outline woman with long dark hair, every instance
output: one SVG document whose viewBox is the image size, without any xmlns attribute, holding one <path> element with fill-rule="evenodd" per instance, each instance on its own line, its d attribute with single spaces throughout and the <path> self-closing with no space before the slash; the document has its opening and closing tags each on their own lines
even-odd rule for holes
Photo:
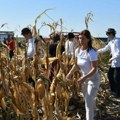
<svg viewBox="0 0 120 120">
<path fill-rule="evenodd" d="M 75 73 L 74 72 L 80 69 L 82 73 L 82 75 L 77 81 L 77 85 L 78 83 L 81 87 L 82 85 L 82 90 L 85 101 L 86 116 L 86 120 L 94 120 L 95 103 L 95 97 L 97 96 L 97 92 L 99 88 L 100 82 L 100 77 L 98 71 L 98 57 L 97 53 L 93 47 L 92 46 L 92 38 L 90 32 L 88 30 L 84 30 L 80 32 L 79 37 L 80 47 L 78 47 L 75 51 L 75 56 L 77 60 L 77 64 L 74 64 L 70 71 L 69 72 L 66 77 L 67 80 L 70 80 L 71 76 Z"/>
</svg>

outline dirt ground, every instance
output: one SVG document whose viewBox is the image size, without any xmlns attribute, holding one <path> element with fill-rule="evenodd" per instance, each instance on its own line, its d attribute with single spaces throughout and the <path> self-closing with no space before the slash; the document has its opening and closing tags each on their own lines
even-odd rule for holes
<svg viewBox="0 0 120 120">
<path fill-rule="evenodd" d="M 97 108 L 95 120 L 120 120 L 120 98 L 113 98 L 109 97 L 111 96 L 110 92 L 107 91 L 109 86 L 108 84 L 108 80 L 107 82 L 103 83 L 105 82 L 101 82 L 100 89 L 98 92 L 98 94 L 96 100 Z M 74 120 L 85 120 L 85 112 L 84 101 L 82 97 L 79 97 L 81 98 L 75 100 L 75 99 L 71 101 L 74 103 L 75 107 L 74 106 L 73 110 L 70 111 L 69 116 L 70 117 Z"/>
</svg>

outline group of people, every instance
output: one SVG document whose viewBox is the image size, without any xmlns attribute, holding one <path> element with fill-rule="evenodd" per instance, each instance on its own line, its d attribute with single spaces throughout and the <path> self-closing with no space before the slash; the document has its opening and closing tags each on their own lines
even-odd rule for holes
<svg viewBox="0 0 120 120">
<path fill-rule="evenodd" d="M 74 54 L 77 60 L 77 63 L 75 63 L 69 72 L 66 76 L 66 80 L 70 80 L 75 71 L 78 71 L 80 68 L 82 72 L 82 76 L 78 79 L 76 83 L 80 85 L 82 88 L 83 95 L 85 100 L 86 118 L 86 120 L 94 120 L 95 102 L 95 98 L 99 89 L 100 83 L 100 76 L 98 70 L 98 54 L 102 53 L 110 49 L 111 57 L 109 61 L 111 64 L 110 68 L 108 72 L 108 77 L 110 85 L 111 92 L 113 93 L 114 97 L 120 97 L 120 76 L 119 78 L 120 70 L 120 39 L 116 38 L 116 33 L 115 29 L 111 28 L 109 28 L 106 32 L 106 34 L 108 37 L 109 42 L 105 47 L 98 50 L 97 51 L 93 48 L 92 43 L 92 39 L 91 34 L 89 30 L 84 30 L 79 33 L 79 39 L 77 42 L 80 44 L 76 44 L 76 47 L 74 41 L 74 34 L 72 33 L 68 33 L 68 39 L 65 44 L 65 49 L 62 50 L 63 51 L 65 50 L 66 54 L 69 55 L 71 54 L 72 55 Z M 34 50 L 35 49 L 34 46 L 35 38 L 33 38 L 30 29 L 26 28 L 25 28 L 23 29 L 22 30 L 22 34 L 28 42 L 28 47 L 27 54 L 29 58 L 33 58 Z M 55 57 L 56 53 L 56 48 L 58 43 L 60 39 L 59 35 L 56 35 L 54 38 L 54 43 L 51 47 L 50 45 L 49 51 L 51 55 L 51 57 Z"/>
<path fill-rule="evenodd" d="M 110 85 L 110 90 L 113 98 L 120 98 L 120 76 L 119 78 L 120 70 L 120 39 L 116 38 L 116 33 L 115 29 L 111 28 L 109 28 L 106 32 L 106 34 L 108 37 L 109 42 L 105 47 L 100 49 L 96 51 L 92 46 L 92 40 L 90 32 L 88 30 L 84 30 L 80 32 L 79 37 L 80 46 L 75 50 L 75 56 L 77 59 L 77 64 L 74 64 L 72 68 L 66 76 L 67 80 L 70 80 L 71 77 L 74 73 L 76 71 L 80 69 L 81 69 L 82 73 L 82 76 L 77 80 L 77 84 L 81 85 L 82 86 L 82 90 L 84 97 L 85 101 L 86 115 L 86 120 L 93 120 L 94 118 L 95 102 L 95 98 L 97 94 L 98 88 L 99 90 L 100 80 L 100 76 L 98 72 L 98 54 L 105 52 L 109 50 L 110 50 L 111 57 L 109 60 L 110 64 L 111 63 L 108 73 L 108 77 Z"/>
</svg>

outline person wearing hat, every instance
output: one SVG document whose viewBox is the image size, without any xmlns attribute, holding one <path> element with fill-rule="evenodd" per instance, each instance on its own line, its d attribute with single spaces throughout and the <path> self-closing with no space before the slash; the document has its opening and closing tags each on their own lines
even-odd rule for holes
<svg viewBox="0 0 120 120">
<path fill-rule="evenodd" d="M 120 76 L 119 78 L 120 72 L 120 39 L 118 38 L 116 38 L 116 30 L 113 28 L 108 28 L 108 31 L 107 29 L 106 34 L 108 37 L 109 42 L 108 43 L 105 47 L 100 49 L 96 52 L 101 53 L 108 51 L 109 50 L 110 50 L 111 56 L 110 60 L 109 58 L 109 63 L 111 63 L 108 73 L 108 76 L 110 88 L 111 93 L 113 94 L 112 97 L 120 97 Z"/>
</svg>

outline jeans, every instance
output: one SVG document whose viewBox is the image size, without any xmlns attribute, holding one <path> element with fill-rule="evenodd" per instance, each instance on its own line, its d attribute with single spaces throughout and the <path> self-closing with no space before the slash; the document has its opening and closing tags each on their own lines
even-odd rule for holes
<svg viewBox="0 0 120 120">
<path fill-rule="evenodd" d="M 14 55 L 14 54 L 13 50 L 10 50 L 9 53 L 9 55 L 10 61 Z"/>
<path fill-rule="evenodd" d="M 85 102 L 86 116 L 86 120 L 94 120 L 94 112 L 96 107 L 95 98 L 97 95 L 98 87 L 97 89 L 94 85 L 88 84 L 83 84 L 82 89 L 83 94 L 84 96 Z"/>
<path fill-rule="evenodd" d="M 108 77 L 111 91 L 116 93 L 116 95 L 120 97 L 120 67 L 112 68 L 110 66 L 108 73 Z"/>
</svg>

